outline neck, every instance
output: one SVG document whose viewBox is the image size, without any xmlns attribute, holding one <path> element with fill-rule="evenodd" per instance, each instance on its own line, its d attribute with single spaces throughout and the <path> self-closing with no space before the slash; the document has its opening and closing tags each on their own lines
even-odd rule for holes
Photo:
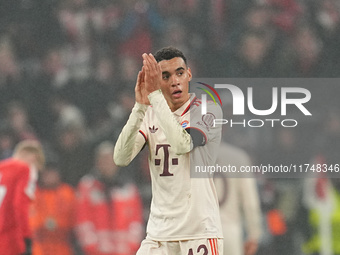
<svg viewBox="0 0 340 255">
<path fill-rule="evenodd" d="M 184 105 L 190 98 L 190 94 L 188 94 L 187 101 L 186 99 L 183 103 L 179 104 L 173 104 L 169 101 L 167 99 L 167 102 L 172 112 L 176 111 L 178 109 Z"/>
</svg>

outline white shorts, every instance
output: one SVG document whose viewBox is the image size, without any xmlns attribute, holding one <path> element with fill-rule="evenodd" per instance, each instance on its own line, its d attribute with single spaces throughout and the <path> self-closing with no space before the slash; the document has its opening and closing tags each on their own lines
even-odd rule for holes
<svg viewBox="0 0 340 255">
<path fill-rule="evenodd" d="M 156 241 L 152 240 L 147 237 L 147 238 L 143 240 L 139 249 L 136 255 L 223 255 L 223 239 L 198 239 L 182 241 Z"/>
</svg>

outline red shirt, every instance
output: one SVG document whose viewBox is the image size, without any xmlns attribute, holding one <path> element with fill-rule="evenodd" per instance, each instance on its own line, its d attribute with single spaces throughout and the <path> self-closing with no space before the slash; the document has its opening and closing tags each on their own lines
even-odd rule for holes
<svg viewBox="0 0 340 255">
<path fill-rule="evenodd" d="M 142 222 L 143 216 L 141 200 L 136 186 L 132 184 L 128 184 L 121 187 L 115 187 L 110 189 L 109 194 L 105 194 L 104 185 L 92 176 L 89 175 L 82 178 L 78 187 L 78 197 L 76 209 L 76 231 L 82 247 L 86 255 L 132 255 L 136 253 L 143 235 Z"/>
<path fill-rule="evenodd" d="M 37 172 L 32 168 L 29 167 L 26 163 L 13 159 L 8 159 L 0 162 L 0 254 L 5 255 L 17 255 L 23 253 L 25 250 L 24 238 L 31 238 L 31 232 L 29 227 L 28 214 L 31 199 L 33 199 L 34 195 L 37 176 Z"/>
</svg>

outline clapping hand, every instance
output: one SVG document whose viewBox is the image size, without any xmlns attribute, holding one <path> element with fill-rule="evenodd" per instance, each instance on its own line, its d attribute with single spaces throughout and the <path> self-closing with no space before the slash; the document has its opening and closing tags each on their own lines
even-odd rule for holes
<svg viewBox="0 0 340 255">
<path fill-rule="evenodd" d="M 139 71 L 135 88 L 135 94 L 136 102 L 137 102 L 141 104 L 149 105 L 150 103 L 147 96 L 148 96 L 149 93 L 146 91 L 145 84 L 145 73 L 144 66 L 143 66 L 141 71 Z"/>
<path fill-rule="evenodd" d="M 162 76 L 161 68 L 152 54 L 147 54 L 145 53 L 142 55 L 143 59 L 143 65 L 142 69 L 138 74 L 135 90 L 136 100 L 138 103 L 145 104 L 149 105 L 150 103 L 147 96 L 151 93 L 159 89 L 160 89 L 160 87 Z"/>
</svg>

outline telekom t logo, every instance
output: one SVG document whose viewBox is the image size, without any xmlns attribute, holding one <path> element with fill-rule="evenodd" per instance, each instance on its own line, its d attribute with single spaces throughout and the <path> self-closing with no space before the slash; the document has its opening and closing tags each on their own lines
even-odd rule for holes
<svg viewBox="0 0 340 255">
<path fill-rule="evenodd" d="M 290 104 L 294 105 L 305 115 L 312 115 L 305 107 L 303 104 L 307 103 L 311 99 L 311 95 L 310 91 L 304 88 L 294 87 L 281 87 L 281 115 L 285 116 L 287 113 L 287 105 Z M 234 85 L 228 84 L 215 84 L 213 88 L 208 85 L 210 89 L 212 89 L 219 98 L 218 94 L 214 88 L 221 89 L 227 89 L 231 92 L 233 100 L 233 115 L 245 115 L 245 97 L 241 89 Z M 250 112 L 256 115 L 264 116 L 269 115 L 275 112 L 278 106 L 278 88 L 273 86 L 272 91 L 272 104 L 270 108 L 265 110 L 261 110 L 255 109 L 253 99 L 253 88 L 249 87 L 247 89 L 247 105 Z M 206 114 L 207 110 L 207 103 L 206 94 L 202 94 L 202 107 L 201 111 L 202 115 Z M 304 96 L 301 98 L 288 98 L 288 94 L 302 94 Z M 211 93 L 207 93 L 212 97 Z M 208 91 L 202 89 L 206 92 Z"/>
</svg>

